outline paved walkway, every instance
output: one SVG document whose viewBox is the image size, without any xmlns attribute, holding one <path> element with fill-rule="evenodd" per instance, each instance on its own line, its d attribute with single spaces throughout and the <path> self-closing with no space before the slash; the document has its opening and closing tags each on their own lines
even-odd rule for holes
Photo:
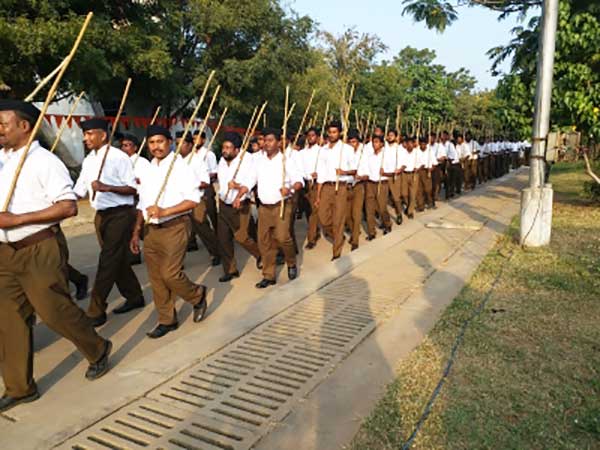
<svg viewBox="0 0 600 450">
<path fill-rule="evenodd" d="M 181 329 L 156 342 L 145 338 L 145 332 L 156 323 L 152 305 L 128 317 L 109 316 L 109 322 L 100 332 L 115 342 L 114 362 L 119 364 L 104 378 L 90 384 L 83 379 L 85 363 L 69 343 L 54 336 L 42 326 L 36 327 L 36 376 L 43 396 L 38 402 L 16 408 L 0 418 L 0 448 L 129 448 L 277 449 L 337 448 L 349 441 L 393 374 L 394 364 L 420 341 L 444 308 L 458 292 L 510 219 L 518 212 L 518 191 L 526 181 L 524 172 L 494 182 L 403 225 L 332 264 L 329 244 L 321 240 L 316 250 L 302 254 L 301 277 L 293 282 L 283 282 L 265 293 L 251 287 L 260 277 L 241 250 L 245 267 L 241 278 L 226 286 L 215 282 L 221 270 L 210 270 L 204 252 L 191 253 L 186 262 L 187 273 L 211 286 L 209 317 L 200 326 L 190 323 L 188 306 L 180 308 Z M 92 234 L 71 237 L 72 262 L 92 275 L 97 251 Z M 144 267 L 137 268 L 141 280 L 148 287 Z"/>
</svg>

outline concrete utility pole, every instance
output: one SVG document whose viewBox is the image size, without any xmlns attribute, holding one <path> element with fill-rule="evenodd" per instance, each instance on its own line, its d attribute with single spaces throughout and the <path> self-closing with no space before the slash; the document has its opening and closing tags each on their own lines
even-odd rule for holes
<svg viewBox="0 0 600 450">
<path fill-rule="evenodd" d="M 544 0 L 542 10 L 542 25 L 540 30 L 537 69 L 536 95 L 531 158 L 530 163 L 530 186 L 522 191 L 521 200 L 521 210 L 520 241 L 522 245 L 533 247 L 549 245 L 551 236 L 553 190 L 551 184 L 545 184 L 544 165 L 544 159 L 549 129 L 552 89 L 555 46 L 558 14 L 558 0 Z"/>
</svg>

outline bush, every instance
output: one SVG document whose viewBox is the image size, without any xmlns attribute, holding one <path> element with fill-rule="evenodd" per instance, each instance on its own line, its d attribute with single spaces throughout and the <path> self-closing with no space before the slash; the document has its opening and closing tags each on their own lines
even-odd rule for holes
<svg viewBox="0 0 600 450">
<path fill-rule="evenodd" d="M 600 202 L 600 184 L 599 184 L 594 181 L 585 181 L 584 184 L 584 190 L 586 197 L 587 197 L 595 201 Z"/>
</svg>

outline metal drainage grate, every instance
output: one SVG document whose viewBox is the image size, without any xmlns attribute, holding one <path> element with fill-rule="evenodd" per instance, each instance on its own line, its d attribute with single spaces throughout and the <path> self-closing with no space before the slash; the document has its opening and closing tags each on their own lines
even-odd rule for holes
<svg viewBox="0 0 600 450">
<path fill-rule="evenodd" d="M 274 423 L 282 420 L 291 410 L 295 402 L 309 393 L 367 336 L 399 301 L 389 297 L 371 294 L 367 283 L 352 276 L 345 276 L 267 322 L 167 383 L 150 392 L 147 397 L 114 414 L 67 442 L 63 448 L 78 449 L 136 449 L 141 448 L 164 449 L 248 449 L 265 434 Z"/>
</svg>

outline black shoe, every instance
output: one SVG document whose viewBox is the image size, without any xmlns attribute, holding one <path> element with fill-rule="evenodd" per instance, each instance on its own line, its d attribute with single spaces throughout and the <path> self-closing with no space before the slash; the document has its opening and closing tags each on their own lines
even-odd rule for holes
<svg viewBox="0 0 600 450">
<path fill-rule="evenodd" d="M 212 258 L 211 263 L 212 266 L 217 266 L 221 264 L 221 260 L 219 256 L 216 256 Z"/>
<path fill-rule="evenodd" d="M 368 235 L 366 238 L 367 241 L 373 241 L 371 240 L 375 239 L 375 235 Z"/>
<path fill-rule="evenodd" d="M 40 396 L 38 391 L 35 392 L 27 396 L 16 398 L 10 397 L 5 395 L 0 398 L 0 413 L 4 412 L 20 404 L 32 402 L 38 399 Z"/>
<path fill-rule="evenodd" d="M 136 254 L 138 255 L 133 255 L 133 256 L 130 260 L 130 264 L 131 266 L 140 265 L 142 264 L 141 254 Z"/>
<path fill-rule="evenodd" d="M 285 264 L 285 258 L 283 254 L 278 254 L 276 258 L 276 265 L 281 265 Z"/>
<path fill-rule="evenodd" d="M 160 338 L 164 336 L 170 332 L 176 330 L 178 327 L 178 323 L 177 321 L 172 324 L 168 325 L 159 324 L 155 329 L 150 332 L 146 333 L 149 338 L 156 339 Z"/>
<path fill-rule="evenodd" d="M 419 212 L 424 212 L 424 208 L 417 208 L 416 211 Z"/>
<path fill-rule="evenodd" d="M 92 326 L 95 328 L 99 327 L 103 325 L 107 322 L 107 317 L 106 313 L 102 313 L 100 316 L 94 317 L 89 317 L 92 323 Z"/>
<path fill-rule="evenodd" d="M 351 251 L 354 251 L 358 249 L 358 244 L 352 244 L 351 247 Z"/>
<path fill-rule="evenodd" d="M 391 228 L 386 228 L 383 232 L 384 235 L 386 235 L 391 232 Z"/>
<path fill-rule="evenodd" d="M 274 280 L 264 279 L 255 285 L 257 289 L 263 289 L 276 284 L 276 281 Z"/>
<path fill-rule="evenodd" d="M 315 242 L 308 242 L 305 247 L 305 249 L 310 250 L 315 248 L 316 244 Z"/>
<path fill-rule="evenodd" d="M 238 271 L 236 271 L 236 272 L 228 274 L 225 274 L 219 278 L 218 282 L 228 282 L 235 278 L 238 278 L 240 275 Z"/>
<path fill-rule="evenodd" d="M 396 218 L 396 223 L 397 225 L 401 225 L 403 220 L 402 215 L 398 215 Z"/>
<path fill-rule="evenodd" d="M 84 274 L 82 280 L 80 283 L 76 284 L 76 290 L 75 297 L 77 300 L 81 300 L 85 299 L 88 295 L 88 277 Z"/>
<path fill-rule="evenodd" d="M 206 298 L 207 292 L 207 288 L 202 285 L 203 291 L 200 302 L 193 306 L 193 322 L 196 323 L 201 322 L 205 318 L 207 307 L 207 302 Z"/>
<path fill-rule="evenodd" d="M 121 306 L 114 309 L 113 312 L 116 314 L 123 314 L 128 312 L 139 308 L 143 308 L 145 305 L 145 301 L 143 297 L 142 296 L 139 300 L 133 301 L 126 300 Z"/>
<path fill-rule="evenodd" d="M 262 257 L 258 256 L 260 257 L 256 258 L 256 267 L 259 271 L 260 270 L 263 268 Z"/>
<path fill-rule="evenodd" d="M 410 213 L 412 214 L 408 214 L 408 218 L 410 219 L 414 219 L 414 214 Z"/>
<path fill-rule="evenodd" d="M 296 266 L 291 266 L 293 267 L 288 267 L 288 278 L 289 280 L 293 280 L 297 278 L 298 274 L 298 271 Z"/>
<path fill-rule="evenodd" d="M 89 380 L 94 380 L 99 378 L 106 374 L 109 370 L 109 356 L 112 349 L 112 342 L 106 339 L 105 344 L 105 349 L 103 354 L 97 362 L 90 364 L 84 376 Z"/>
<path fill-rule="evenodd" d="M 187 252 L 192 252 L 200 250 L 197 242 L 195 239 L 189 241 L 187 247 Z"/>
</svg>

